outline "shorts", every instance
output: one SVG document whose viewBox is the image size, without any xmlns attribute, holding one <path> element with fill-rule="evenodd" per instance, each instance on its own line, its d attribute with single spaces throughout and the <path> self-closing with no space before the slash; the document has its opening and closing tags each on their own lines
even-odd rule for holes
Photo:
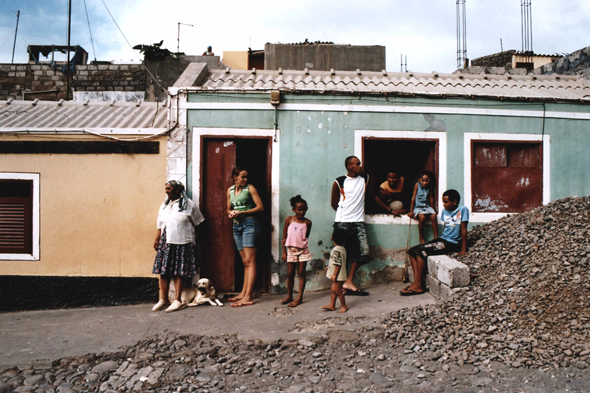
<svg viewBox="0 0 590 393">
<path fill-rule="evenodd" d="M 431 206 L 426 206 L 424 207 L 415 207 L 413 212 L 415 217 L 422 214 L 423 215 L 430 215 L 437 214 Z"/>
<path fill-rule="evenodd" d="M 300 248 L 289 246 L 287 246 L 287 263 L 307 262 L 314 259 L 314 255 L 309 252 L 309 248 Z"/>
<path fill-rule="evenodd" d="M 413 247 L 408 250 L 407 254 L 415 258 L 420 258 L 426 260 L 428 256 L 435 255 L 444 255 L 453 253 L 461 251 L 461 245 L 449 242 L 441 238 L 437 238 L 424 243 L 420 244 Z"/>
<path fill-rule="evenodd" d="M 364 265 L 370 262 L 368 240 L 365 223 L 363 222 L 335 222 L 333 226 L 335 229 L 339 229 L 346 232 L 345 248 L 346 248 L 348 257 L 351 262 L 360 265 Z"/>
<path fill-rule="evenodd" d="M 238 251 L 241 251 L 245 248 L 252 248 L 257 247 L 257 241 L 261 233 L 261 229 L 257 219 L 253 217 L 249 217 L 241 221 L 233 223 L 233 230 L 234 238 Z"/>
</svg>

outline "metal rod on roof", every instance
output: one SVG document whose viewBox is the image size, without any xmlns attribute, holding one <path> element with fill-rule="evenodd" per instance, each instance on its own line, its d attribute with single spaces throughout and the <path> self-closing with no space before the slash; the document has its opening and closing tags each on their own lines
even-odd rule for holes
<svg viewBox="0 0 590 393">
<path fill-rule="evenodd" d="M 457 35 L 457 68 L 459 69 L 464 67 L 466 62 L 466 54 L 467 50 L 466 41 L 466 0 L 456 0 L 456 13 Z"/>
<path fill-rule="evenodd" d="M 178 22 L 178 28 L 177 45 L 177 53 L 180 53 L 179 47 L 180 39 L 180 26 L 182 25 L 194 27 L 193 26 L 192 24 L 189 24 Z"/>
<path fill-rule="evenodd" d="M 66 75 L 67 75 L 66 96 L 66 100 L 69 100 L 70 80 L 70 68 L 69 70 L 70 62 L 70 49 L 71 27 L 71 0 L 69 0 L 68 5 L 68 26 L 67 45 L 68 47 L 67 52 Z"/>
<path fill-rule="evenodd" d="M 17 37 L 19 20 L 20 16 L 20 10 L 18 10 L 17 13 L 17 18 L 15 34 L 13 48 L 12 55 L 12 59 L 11 64 L 14 64 L 14 57 L 16 41 Z"/>
</svg>

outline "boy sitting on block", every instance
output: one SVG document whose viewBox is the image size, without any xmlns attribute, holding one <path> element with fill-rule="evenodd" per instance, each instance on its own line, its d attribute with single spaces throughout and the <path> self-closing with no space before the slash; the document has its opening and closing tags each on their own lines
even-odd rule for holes
<svg viewBox="0 0 590 393">
<path fill-rule="evenodd" d="M 414 276 L 414 282 L 409 286 L 402 290 L 400 294 L 403 296 L 409 296 L 421 294 L 425 292 L 425 280 L 428 255 L 443 255 L 458 252 L 460 256 L 465 254 L 467 250 L 467 227 L 469 220 L 469 209 L 464 206 L 459 206 L 460 198 L 458 191 L 452 189 L 444 192 L 442 199 L 444 209 L 441 214 L 441 220 L 443 221 L 444 227 L 442 236 L 422 244 L 410 248 L 407 252 L 409 256 Z"/>
</svg>

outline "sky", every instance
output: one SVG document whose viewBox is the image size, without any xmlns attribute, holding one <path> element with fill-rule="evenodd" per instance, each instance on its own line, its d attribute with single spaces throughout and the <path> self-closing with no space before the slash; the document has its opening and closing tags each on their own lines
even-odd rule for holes
<svg viewBox="0 0 590 393">
<path fill-rule="evenodd" d="M 244 0 L 207 1 L 201 0 L 72 0 L 71 45 L 81 45 L 89 54 L 89 59 L 123 62 L 138 61 L 143 57 L 131 47 L 140 44 L 152 44 L 164 40 L 163 47 L 177 51 L 178 23 L 184 23 L 180 27 L 180 51 L 193 55 L 201 55 L 210 44 L 216 55 L 222 56 L 223 51 L 239 51 L 263 49 L 265 43 L 295 43 L 305 41 L 329 41 L 339 44 L 364 45 L 382 45 L 386 47 L 386 67 L 388 71 L 400 71 L 400 55 L 407 56 L 407 69 L 416 72 L 433 72 L 451 73 L 457 68 L 456 1 L 452 0 L 284 0 L 280 1 Z M 11 63 L 18 9 L 20 16 L 14 58 L 15 64 L 28 62 L 27 45 L 67 45 L 67 0 L 0 0 L 0 63 Z M 532 0 L 533 50 L 540 54 L 567 54 L 590 45 L 590 0 Z M 501 48 L 521 50 L 521 0 L 466 0 L 467 31 L 467 57 L 471 59 L 499 52 Z"/>
</svg>

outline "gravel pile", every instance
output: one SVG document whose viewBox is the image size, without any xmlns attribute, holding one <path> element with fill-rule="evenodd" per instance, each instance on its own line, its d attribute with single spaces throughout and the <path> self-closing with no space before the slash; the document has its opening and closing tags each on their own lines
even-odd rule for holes
<svg viewBox="0 0 590 393">
<path fill-rule="evenodd" d="M 403 349 L 392 347 L 389 340 L 383 337 L 383 330 L 366 327 L 356 331 L 344 331 L 318 332 L 316 336 L 289 341 L 282 340 L 265 343 L 258 341 L 242 341 L 233 336 L 204 337 L 200 336 L 180 336 L 169 332 L 138 343 L 115 353 L 92 354 L 55 360 L 36 361 L 32 364 L 0 369 L 0 393 L 8 392 L 63 393 L 90 392 L 114 393 L 119 392 L 151 392 L 173 393 L 182 392 L 217 393 L 232 391 L 251 392 L 327 393 L 386 392 L 414 393 L 419 392 L 440 393 L 444 392 L 523 391 L 541 393 L 568 392 L 587 392 L 590 381 L 587 371 L 571 368 L 547 371 L 523 369 L 514 369 L 495 361 L 477 366 L 440 363 L 430 360 L 421 360 L 416 354 L 404 355 Z"/>
<path fill-rule="evenodd" d="M 469 250 L 460 260 L 471 268 L 472 278 L 470 288 L 449 303 L 415 309 L 404 309 L 394 313 L 386 321 L 385 337 L 390 339 L 395 346 L 404 348 L 406 353 L 415 353 L 443 363 L 452 362 L 462 365 L 466 363 L 477 365 L 497 361 L 512 367 L 534 367 L 538 368 L 574 366 L 585 370 L 590 364 L 590 213 L 590 197 L 561 199 L 529 212 L 511 216 L 472 229 L 468 234 Z"/>
</svg>

